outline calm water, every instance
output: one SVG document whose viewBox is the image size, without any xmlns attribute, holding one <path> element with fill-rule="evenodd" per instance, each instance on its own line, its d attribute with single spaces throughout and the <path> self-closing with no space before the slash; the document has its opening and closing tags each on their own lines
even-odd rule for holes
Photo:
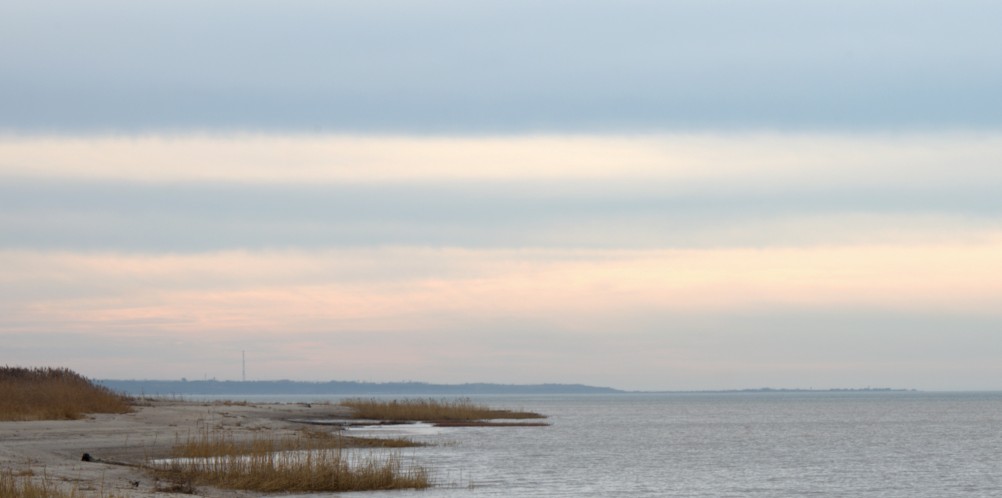
<svg viewBox="0 0 1002 498">
<path fill-rule="evenodd" d="M 820 394 L 760 394 L 604 395 L 515 397 L 509 396 L 477 397 L 473 400 L 499 407 L 532 410 L 550 415 L 552 426 L 541 428 L 414 428 L 415 438 L 439 445 L 403 451 L 404 459 L 429 468 L 439 485 L 431 490 L 360 493 L 351 496 L 407 498 L 413 497 L 522 496 L 557 497 L 606 496 L 763 497 L 842 496 L 903 497 L 1002 496 L 1002 393 L 829 393 Z"/>
</svg>

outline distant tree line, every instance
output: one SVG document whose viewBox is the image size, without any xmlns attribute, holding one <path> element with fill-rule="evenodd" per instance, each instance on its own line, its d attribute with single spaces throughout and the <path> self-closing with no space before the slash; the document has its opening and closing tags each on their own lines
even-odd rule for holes
<svg viewBox="0 0 1002 498">
<path fill-rule="evenodd" d="M 262 381 L 177 380 L 119 380 L 103 379 L 96 382 L 114 391 L 136 396 L 145 395 L 308 395 L 464 395 L 491 394 L 608 394 L 625 392 L 616 389 L 575 384 L 535 384 L 529 385 L 478 383 L 452 384 L 436 384 L 420 382 L 398 382 L 380 383 L 353 381 L 338 381 L 316 382 L 284 380 Z"/>
</svg>

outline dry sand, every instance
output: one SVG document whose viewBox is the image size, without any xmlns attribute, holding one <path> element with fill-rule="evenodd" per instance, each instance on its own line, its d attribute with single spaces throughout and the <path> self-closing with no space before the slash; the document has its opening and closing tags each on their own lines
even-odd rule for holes
<svg viewBox="0 0 1002 498">
<path fill-rule="evenodd" d="M 0 469 L 21 472 L 30 470 L 36 479 L 46 478 L 50 484 L 55 484 L 67 490 L 76 490 L 78 496 L 100 496 L 104 495 L 146 497 L 186 496 L 156 491 L 169 483 L 159 482 L 141 469 L 122 465 L 81 461 L 85 452 L 98 459 L 141 464 L 148 458 L 163 456 L 178 438 L 182 440 L 207 428 L 211 431 L 224 429 L 235 437 L 251 437 L 264 434 L 273 435 L 293 434 L 306 425 L 295 420 L 344 418 L 347 412 L 341 406 L 322 404 L 272 404 L 262 403 L 241 405 L 170 400 L 142 401 L 132 414 L 95 414 L 81 420 L 59 421 L 0 422 Z M 217 497 L 239 497 L 262 496 L 257 493 L 199 487 L 194 496 Z"/>
</svg>

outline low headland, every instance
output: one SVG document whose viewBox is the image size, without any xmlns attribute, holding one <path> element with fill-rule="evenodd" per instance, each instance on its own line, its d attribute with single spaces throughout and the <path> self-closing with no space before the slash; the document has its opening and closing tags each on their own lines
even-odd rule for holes
<svg viewBox="0 0 1002 498">
<path fill-rule="evenodd" d="M 433 487 L 434 471 L 407 462 L 396 449 L 425 444 L 406 438 L 366 438 L 346 436 L 342 429 L 356 424 L 425 423 L 454 426 L 541 426 L 544 415 L 478 405 L 467 399 L 439 400 L 429 398 L 393 400 L 355 398 L 336 403 L 256 403 L 225 401 L 203 402 L 174 398 L 127 396 L 65 369 L 31 369 L 0 367 L 0 478 L 0 496 L 13 498 L 58 497 L 98 497 L 103 498 L 165 496 L 176 493 L 210 497 L 244 497 L 286 492 L 330 492 Z"/>
</svg>

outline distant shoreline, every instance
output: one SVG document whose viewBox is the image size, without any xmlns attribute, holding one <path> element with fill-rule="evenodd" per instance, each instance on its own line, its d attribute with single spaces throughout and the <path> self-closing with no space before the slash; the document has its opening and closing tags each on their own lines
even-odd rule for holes
<svg viewBox="0 0 1002 498">
<path fill-rule="evenodd" d="M 118 392 L 133 396 L 154 395 L 342 395 L 351 396 L 388 395 L 422 395 L 426 396 L 514 394 L 522 395 L 537 394 L 614 394 L 628 392 L 611 388 L 590 386 L 579 384 L 532 384 L 526 385 L 479 383 L 453 384 L 436 384 L 420 382 L 399 382 L 381 383 L 350 381 L 337 381 L 317 382 L 280 380 L 258 381 L 178 380 L 125 380 L 95 379 L 96 383 Z"/>
<path fill-rule="evenodd" d="M 505 384 L 485 383 L 439 384 L 420 382 L 393 382 L 383 383 L 352 381 L 330 381 L 322 382 L 279 380 L 237 381 L 201 380 L 127 380 L 99 379 L 93 381 L 115 391 L 133 396 L 199 395 L 203 396 L 224 395 L 285 395 L 289 396 L 330 395 L 359 396 L 385 395 L 440 396 L 469 395 L 505 395 L 626 394 L 730 394 L 753 393 L 865 393 L 918 392 L 914 389 L 880 387 L 815 389 L 811 388 L 751 388 L 747 389 L 631 391 L 577 384 Z"/>
<path fill-rule="evenodd" d="M 753 393 L 864 393 L 875 392 L 879 393 L 894 392 L 920 392 L 919 390 L 907 388 L 875 388 L 868 387 L 864 388 L 833 388 L 823 389 L 801 388 L 762 388 L 740 389 L 716 390 L 684 390 L 656 391 L 636 391 L 639 392 L 653 394 L 730 394 Z"/>
</svg>

